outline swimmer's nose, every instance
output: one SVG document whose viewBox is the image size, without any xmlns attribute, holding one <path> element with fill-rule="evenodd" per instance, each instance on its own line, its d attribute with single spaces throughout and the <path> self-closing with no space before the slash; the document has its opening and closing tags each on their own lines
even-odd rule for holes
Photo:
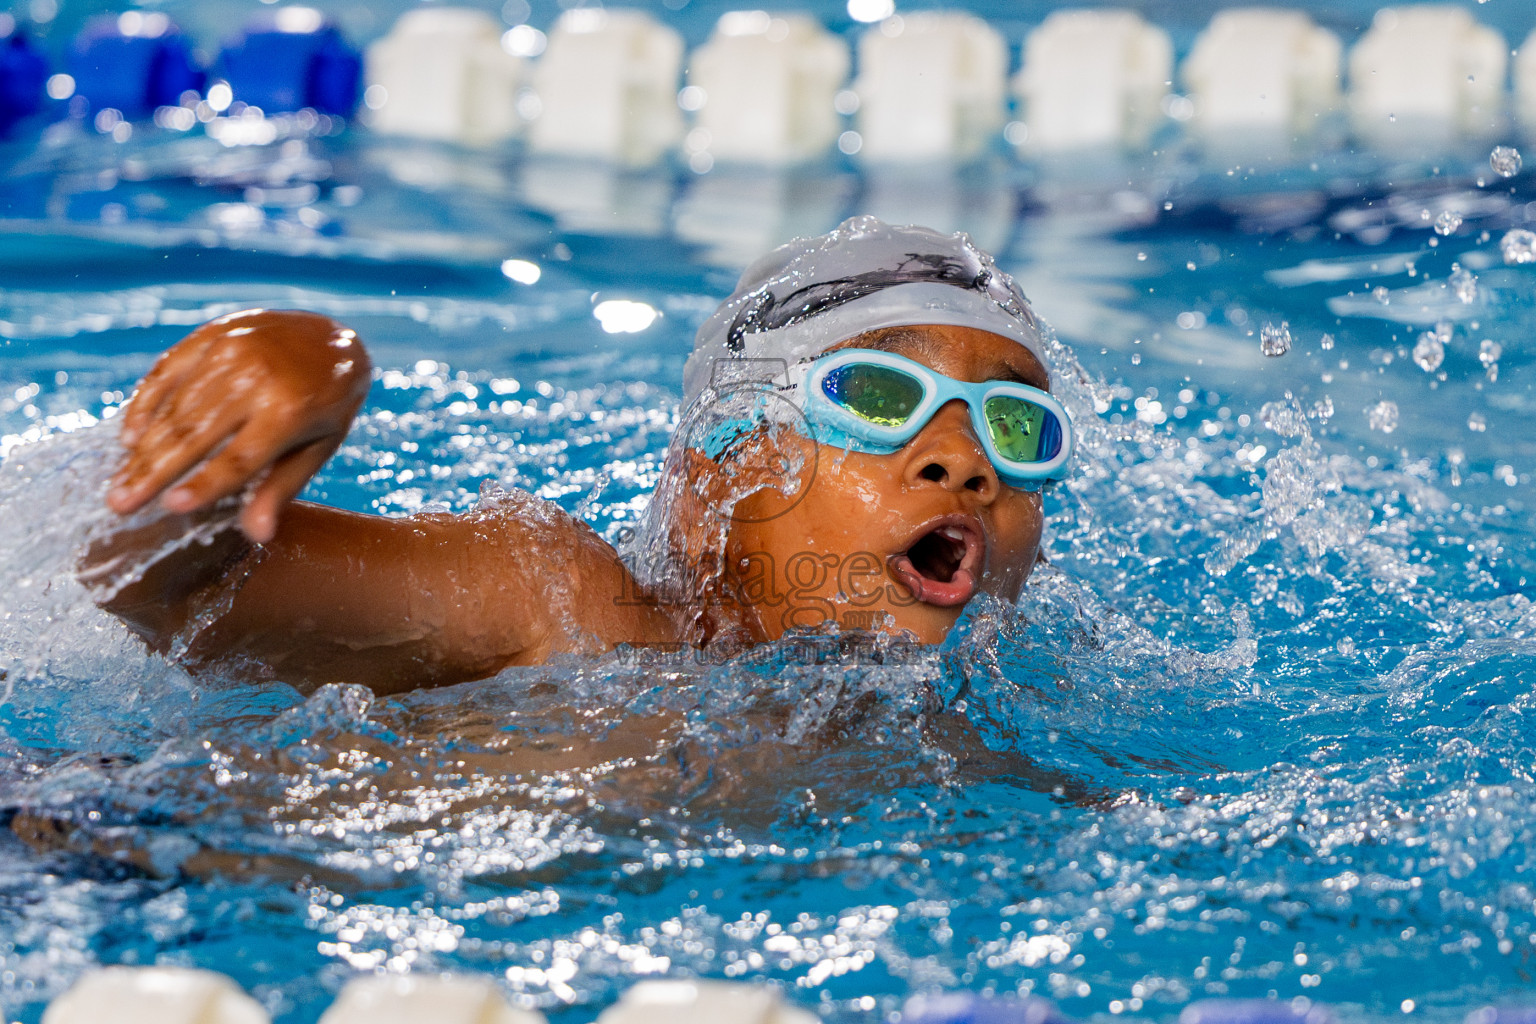
<svg viewBox="0 0 1536 1024">
<path fill-rule="evenodd" d="M 992 503 L 1001 491 L 1001 483 L 979 440 L 974 436 L 968 407 L 962 401 L 954 400 L 942 407 L 903 451 L 908 460 L 904 470 L 905 479 L 909 486 L 936 485 L 957 493 L 970 493 L 983 504 Z"/>
</svg>

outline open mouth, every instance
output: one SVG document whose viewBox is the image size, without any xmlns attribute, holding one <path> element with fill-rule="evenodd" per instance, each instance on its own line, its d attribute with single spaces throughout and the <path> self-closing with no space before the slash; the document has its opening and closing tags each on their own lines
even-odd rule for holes
<svg viewBox="0 0 1536 1024">
<path fill-rule="evenodd" d="M 973 516 L 950 515 L 926 524 L 906 550 L 889 558 L 890 568 L 899 581 L 910 589 L 917 601 L 943 607 L 962 605 L 976 593 L 985 553 L 985 536 L 980 524 Z"/>
</svg>

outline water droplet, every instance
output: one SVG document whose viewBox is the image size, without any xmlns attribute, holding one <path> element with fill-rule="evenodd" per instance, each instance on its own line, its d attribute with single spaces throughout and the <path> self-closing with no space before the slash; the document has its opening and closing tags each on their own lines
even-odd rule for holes
<svg viewBox="0 0 1536 1024">
<path fill-rule="evenodd" d="M 1383 433 L 1391 433 L 1397 428 L 1399 416 L 1398 408 L 1395 403 L 1387 400 L 1382 400 L 1367 409 L 1366 413 L 1370 429 L 1379 431 Z"/>
<path fill-rule="evenodd" d="M 1284 356 L 1291 348 L 1292 340 L 1287 321 L 1283 321 L 1278 327 L 1267 322 L 1261 327 L 1260 338 L 1261 350 L 1264 355 L 1272 357 Z"/>
<path fill-rule="evenodd" d="M 1526 229 L 1513 229 L 1505 233 L 1500 242 L 1500 247 L 1506 264 L 1520 264 L 1536 262 L 1536 233 Z"/>
<path fill-rule="evenodd" d="M 1294 437 L 1306 432 L 1305 417 L 1300 406 L 1288 393 L 1285 400 L 1268 402 L 1261 407 L 1259 419 L 1264 426 L 1283 437 Z"/>
<path fill-rule="evenodd" d="M 1345 636 L 1339 639 L 1336 643 L 1335 647 L 1339 654 L 1346 657 L 1352 657 L 1356 652 L 1356 645 L 1354 640 L 1350 637 Z"/>
<path fill-rule="evenodd" d="M 1483 414 L 1478 412 L 1474 412 L 1469 415 L 1467 422 L 1468 429 L 1474 432 L 1484 432 L 1486 429 L 1486 420 Z"/>
<path fill-rule="evenodd" d="M 1463 222 L 1462 216 L 1456 212 L 1448 209 L 1442 211 L 1435 219 L 1433 227 L 1436 233 L 1443 236 L 1447 236 L 1455 232 Z"/>
<path fill-rule="evenodd" d="M 1522 165 L 1522 158 L 1518 149 L 1508 146 L 1497 146 L 1490 153 L 1489 162 L 1492 169 L 1502 177 L 1508 178 L 1519 172 Z"/>
<path fill-rule="evenodd" d="M 1311 415 L 1321 421 L 1325 421 L 1331 418 L 1334 413 L 1334 405 L 1330 396 L 1324 396 L 1321 400 L 1317 401 L 1314 405 Z"/>
<path fill-rule="evenodd" d="M 1412 353 L 1415 363 L 1426 372 L 1432 372 L 1439 368 L 1443 362 L 1444 356 L 1444 346 L 1436 332 L 1426 331 L 1420 335 Z"/>
<path fill-rule="evenodd" d="M 1321 336 L 1320 343 L 1320 348 L 1325 351 L 1334 349 L 1335 339 L 1330 333 L 1325 333 Z"/>
<path fill-rule="evenodd" d="M 1383 305 L 1387 305 L 1391 302 L 1390 295 L 1390 290 L 1384 286 L 1378 286 L 1371 291 L 1372 297 L 1379 303 Z"/>
<path fill-rule="evenodd" d="M 1482 339 L 1479 348 L 1479 360 L 1485 368 L 1495 364 L 1500 358 L 1502 354 L 1502 348 L 1501 344 L 1491 339 Z"/>
<path fill-rule="evenodd" d="M 1453 265 L 1453 270 L 1448 281 L 1452 291 L 1460 302 L 1464 304 L 1471 304 L 1476 300 L 1478 293 L 1476 276 L 1469 271 L 1457 265 Z"/>
</svg>

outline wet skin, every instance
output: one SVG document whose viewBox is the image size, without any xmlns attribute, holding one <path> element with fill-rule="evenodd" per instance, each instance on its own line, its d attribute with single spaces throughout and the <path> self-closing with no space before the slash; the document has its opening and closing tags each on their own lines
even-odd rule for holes
<svg viewBox="0 0 1536 1024">
<path fill-rule="evenodd" d="M 107 496 L 112 509 L 126 514 L 156 501 L 170 514 L 158 524 L 98 541 L 82 560 L 81 577 L 101 589 L 99 601 L 160 652 L 179 642 L 187 667 L 279 678 L 299 686 L 359 681 L 382 693 L 482 678 L 512 665 L 541 663 L 558 651 L 595 653 L 618 645 L 693 642 L 727 631 L 763 640 L 832 615 L 846 624 L 908 631 L 924 642 L 941 641 L 974 591 L 1015 598 L 1037 556 L 1041 526 L 1040 496 L 1003 485 L 983 453 L 963 402 L 949 402 L 900 453 L 876 456 L 818 447 L 815 480 L 790 512 L 758 523 L 734 522 L 727 536 L 728 567 L 760 555 L 782 572 L 800 555 L 798 583 L 773 603 L 727 603 L 701 619 L 694 608 L 622 599 L 640 589 L 611 547 L 584 524 L 527 496 L 461 515 L 371 516 L 291 500 L 342 441 L 371 380 L 371 363 L 354 334 L 318 314 L 257 310 L 224 317 L 201 327 L 162 356 L 123 413 L 121 436 L 126 456 Z M 960 380 L 1011 379 L 1044 387 L 1047 375 L 1027 349 L 1006 339 L 970 328 L 930 327 L 888 329 L 844 344 L 887 348 Z M 230 495 L 244 495 L 238 531 L 167 554 L 127 585 L 112 576 L 124 552 L 152 552 Z M 937 525 L 963 540 L 967 568 L 944 581 L 918 570 L 932 559 L 902 556 Z"/>
</svg>

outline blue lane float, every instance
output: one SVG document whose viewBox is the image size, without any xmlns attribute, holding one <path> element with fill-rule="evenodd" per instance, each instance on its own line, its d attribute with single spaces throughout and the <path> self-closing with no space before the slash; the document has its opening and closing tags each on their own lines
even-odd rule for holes
<svg viewBox="0 0 1536 1024">
<path fill-rule="evenodd" d="M 46 59 L 30 43 L 23 32 L 18 31 L 10 15 L 0 14 L 0 135 L 6 134 L 15 123 L 40 111 L 49 68 Z"/>
<path fill-rule="evenodd" d="M 312 9 L 283 7 L 248 29 L 245 35 L 222 51 L 217 68 L 230 87 L 234 100 L 269 114 L 292 112 L 308 108 L 325 115 L 350 116 L 358 104 L 362 58 L 333 25 Z"/>
<path fill-rule="evenodd" d="M 1289 1001 L 1262 999 L 1207 999 L 1188 1004 L 1179 1015 L 1178 1024 L 1334 1024 L 1334 1015 L 1327 1007 L 1303 998 Z"/>
<path fill-rule="evenodd" d="M 901 1016 L 902 1024 L 1071 1024 L 1050 1000 L 1037 997 L 988 997 L 957 992 L 915 997 L 907 1002 Z"/>
<path fill-rule="evenodd" d="M 94 19 L 68 49 L 66 69 L 74 79 L 76 94 L 85 97 L 93 110 L 115 109 L 128 119 L 148 118 L 158 107 L 176 105 L 187 91 L 201 92 L 207 76 L 193 59 L 191 46 L 164 14 L 133 11 Z"/>
</svg>

